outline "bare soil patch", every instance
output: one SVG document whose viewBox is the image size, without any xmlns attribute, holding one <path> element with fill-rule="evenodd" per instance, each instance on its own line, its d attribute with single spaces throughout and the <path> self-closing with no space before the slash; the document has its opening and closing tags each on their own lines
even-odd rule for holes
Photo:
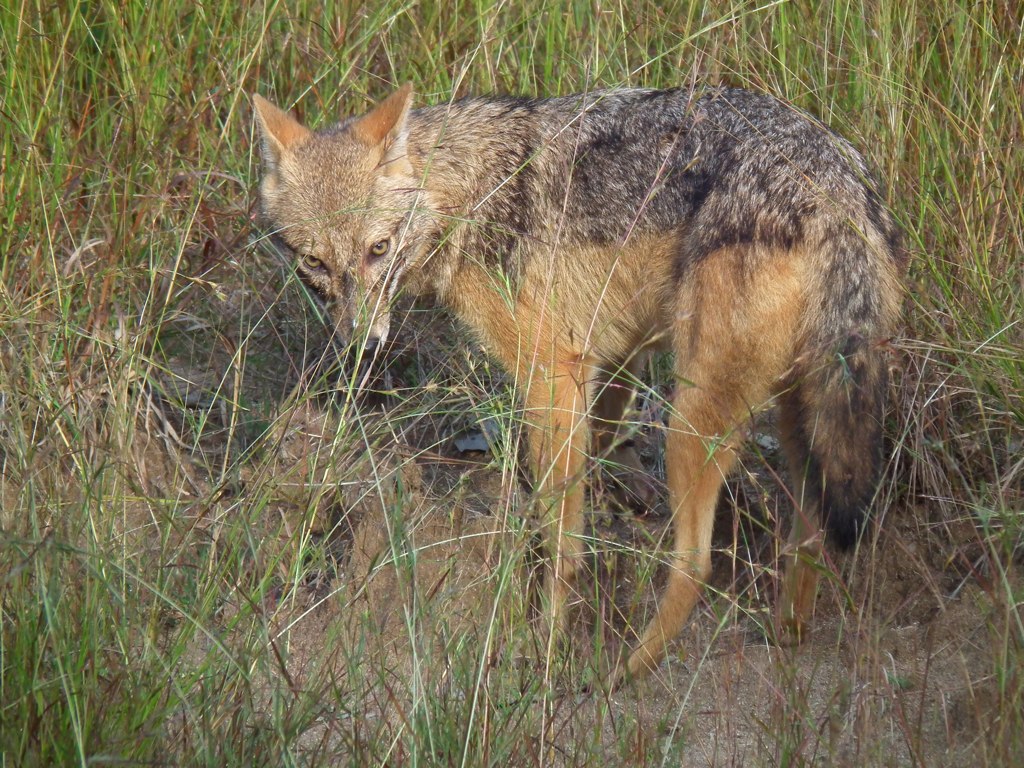
<svg viewBox="0 0 1024 768">
<path fill-rule="evenodd" d="M 239 272 L 205 274 L 204 280 L 220 284 L 219 299 L 197 301 L 190 325 L 165 338 L 166 365 L 147 386 L 159 413 L 146 446 L 146 477 L 135 480 L 153 491 L 188 493 L 203 530 L 247 505 L 259 509 L 257 569 L 276 574 L 258 609 L 279 662 L 262 673 L 269 707 L 274 689 L 334 698 L 308 743 L 352 754 L 410 729 L 425 696 L 440 710 L 463 709 L 480 729 L 512 711 L 534 736 L 521 744 L 522 761 L 574 765 L 600 760 L 644 764 L 743 765 L 803 762 L 826 765 L 969 765 L 985 756 L 1000 701 L 1000 681 L 989 677 L 1012 610 L 989 584 L 981 538 L 973 529 L 932 523 L 927 503 L 898 492 L 899 478 L 890 478 L 876 523 L 855 554 L 827 556 L 812 629 L 799 647 L 781 647 L 771 640 L 779 584 L 779 550 L 791 513 L 773 448 L 771 418 L 761 420 L 719 510 L 714 573 L 704 602 L 659 674 L 611 694 L 600 680 L 644 624 L 662 580 L 661 554 L 668 523 L 662 505 L 641 518 L 612 511 L 597 482 L 587 534 L 592 554 L 568 648 L 550 648 L 536 594 L 540 569 L 530 526 L 530 491 L 514 467 L 515 436 L 502 448 L 466 453 L 454 438 L 478 426 L 489 386 L 502 386 L 443 318 L 409 315 L 402 348 L 375 384 L 384 393 L 363 403 L 318 395 L 308 380 L 312 362 L 330 343 L 298 290 L 282 287 L 285 272 L 263 265 L 264 274 L 242 280 Z M 661 443 L 656 425 L 639 436 L 645 460 L 657 477 Z M 226 642 L 232 642 L 233 618 L 254 606 L 229 597 L 222 613 Z M 178 524 L 183 539 L 195 528 Z"/>
</svg>

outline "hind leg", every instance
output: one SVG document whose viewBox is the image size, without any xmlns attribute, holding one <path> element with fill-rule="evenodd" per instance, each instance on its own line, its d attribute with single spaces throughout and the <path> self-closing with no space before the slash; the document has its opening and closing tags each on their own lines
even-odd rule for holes
<svg viewBox="0 0 1024 768">
<path fill-rule="evenodd" d="M 779 626 L 783 640 L 799 643 L 804 629 L 813 611 L 816 596 L 822 549 L 822 534 L 818 521 L 820 500 L 813 497 L 805 480 L 808 471 L 809 449 L 800 434 L 799 423 L 801 406 L 795 389 L 791 389 L 780 396 L 780 434 L 788 463 L 795 509 L 791 531 L 787 541 L 782 592 L 779 607 Z"/>
<path fill-rule="evenodd" d="M 795 255 L 739 247 L 719 250 L 693 269 L 680 287 L 674 342 L 679 383 L 666 442 L 666 469 L 676 533 L 668 583 L 655 615 L 627 664 L 627 673 L 634 677 L 655 668 L 664 655 L 667 643 L 678 634 L 696 603 L 710 571 L 710 548 L 714 513 L 722 482 L 736 459 L 732 444 L 736 430 L 754 411 L 768 404 L 792 361 L 803 303 L 803 265 Z"/>
<path fill-rule="evenodd" d="M 665 654 L 667 643 L 678 635 L 700 596 L 701 590 L 711 571 L 710 550 L 715 508 L 722 483 L 735 461 L 735 453 L 726 434 L 728 421 L 713 395 L 696 387 L 682 387 L 675 397 L 674 410 L 666 440 L 667 474 L 675 526 L 674 545 L 667 585 L 659 601 L 657 613 L 646 628 L 638 646 L 629 659 L 626 670 L 629 677 L 638 677 L 656 668 Z"/>
</svg>

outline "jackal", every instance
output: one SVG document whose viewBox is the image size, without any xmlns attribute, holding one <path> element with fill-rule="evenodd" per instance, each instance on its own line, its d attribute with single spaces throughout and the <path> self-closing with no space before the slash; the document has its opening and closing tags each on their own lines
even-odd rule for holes
<svg viewBox="0 0 1024 768">
<path fill-rule="evenodd" d="M 666 467 L 675 534 L 668 585 L 618 680 L 654 669 L 688 617 L 709 574 L 713 515 L 723 479 L 733 466 L 740 429 L 753 413 L 776 401 L 797 509 L 788 546 L 781 609 L 781 625 L 798 636 L 813 607 L 823 517 L 829 540 L 846 548 L 862 533 L 883 463 L 882 420 L 888 385 L 884 345 L 898 319 L 905 263 L 897 226 L 884 206 L 864 160 L 852 145 L 803 112 L 771 96 L 738 89 L 610 90 L 552 98 L 472 98 L 412 110 L 412 87 L 405 84 L 366 114 L 314 133 L 258 95 L 254 99 L 265 166 L 260 191 L 262 213 L 279 241 L 294 254 L 298 273 L 327 303 L 339 337 L 373 345 L 388 336 L 395 293 L 430 294 L 448 306 L 519 383 L 534 476 L 543 501 L 551 566 L 547 581 L 554 628 L 560 625 L 582 553 L 583 474 L 592 449 L 628 466 L 640 467 L 619 429 L 634 377 L 650 350 L 671 349 L 676 380 L 666 439 Z"/>
</svg>

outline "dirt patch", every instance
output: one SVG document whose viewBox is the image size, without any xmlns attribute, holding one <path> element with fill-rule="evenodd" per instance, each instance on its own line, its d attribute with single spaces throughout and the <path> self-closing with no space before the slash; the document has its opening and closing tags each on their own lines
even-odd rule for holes
<svg viewBox="0 0 1024 768">
<path fill-rule="evenodd" d="M 213 523 L 246 510 L 253 518 L 253 572 L 272 575 L 258 605 L 228 598 L 221 616 L 229 642 L 240 615 L 258 615 L 276 662 L 258 673 L 269 708 L 277 689 L 330 702 L 305 740 L 341 755 L 370 754 L 444 721 L 465 729 L 453 742 L 507 738 L 523 764 L 675 764 L 968 765 L 987 755 L 1007 687 L 992 676 L 1011 611 L 985 583 L 981 556 L 968 568 L 951 561 L 947 527 L 926 525 L 927 512 L 894 495 L 881 499 L 878 525 L 854 555 L 828 554 L 811 631 L 798 649 L 772 643 L 780 554 L 791 512 L 768 418 L 755 425 L 740 470 L 728 485 L 719 510 L 713 573 L 706 597 L 658 674 L 611 694 L 602 678 L 637 638 L 661 588 L 667 521 L 663 498 L 645 518 L 613 513 L 597 482 L 586 537 L 591 551 L 568 643 L 551 645 L 537 598 L 540 568 L 530 524 L 531 495 L 520 473 L 515 429 L 480 453 L 462 453 L 454 438 L 483 419 L 506 419 L 513 398 L 480 358 L 463 354 L 443 319 L 411 317 L 404 332 L 411 346 L 376 384 L 385 407 L 317 394 L 336 372 L 309 388 L 309 361 L 328 347 L 324 337 L 295 324 L 268 279 L 242 321 L 245 344 L 222 327 L 216 344 L 199 344 L 194 330 L 168 342 L 168 365 L 149 385 L 169 415 L 153 451 L 176 445 L 162 460 L 143 461 L 149 492 L 191 483 L 196 517 Z M 649 414 L 637 445 L 656 477 L 661 454 L 657 418 Z M 178 454 L 202 418 L 203 471 Z M 970 525 L 954 550 L 980 552 L 980 538 Z M 199 335 L 208 337 L 218 318 L 208 316 Z"/>
<path fill-rule="evenodd" d="M 537 610 L 524 595 L 536 585 L 536 561 L 522 554 L 531 537 L 494 513 L 508 507 L 509 492 L 525 505 L 526 493 L 507 487 L 495 466 L 464 464 L 433 487 L 418 464 L 391 445 L 370 461 L 377 478 L 365 487 L 340 484 L 350 532 L 329 588 L 311 588 L 274 608 L 275 625 L 289 652 L 288 670 L 295 686 L 311 686 L 326 677 L 361 697 L 357 710 L 386 733 L 400 732 L 417 695 L 440 695 L 456 684 L 463 653 L 513 677 L 485 688 L 494 697 L 515 697 L 535 681 L 551 680 L 549 717 L 538 702 L 529 713 L 547 729 L 556 765 L 586 762 L 577 746 L 599 734 L 619 760 L 622 743 L 636 743 L 640 763 L 656 755 L 694 765 L 779 764 L 794 754 L 823 765 L 973 764 L 998 701 L 995 681 L 985 679 L 992 667 L 991 642 L 999 636 L 998 607 L 974 579 L 960 580 L 955 595 L 922 552 L 931 546 L 911 520 L 891 520 L 858 553 L 829 561 L 810 634 L 799 648 L 778 647 L 769 638 L 778 580 L 771 546 L 779 540 L 760 514 L 736 507 L 767 488 L 767 478 L 752 473 L 730 485 L 732 499 L 722 503 L 714 574 L 707 599 L 692 620 L 674 654 L 653 677 L 609 696 L 599 683 L 579 692 L 633 642 L 663 578 L 656 551 L 669 523 L 664 517 L 628 518 L 605 511 L 593 515 L 587 537 L 595 544 L 570 642 L 551 666 L 542 630 L 523 635 L 523 625 L 538 626 Z M 294 450 L 296 435 L 309 436 L 311 448 L 322 442 L 321 429 L 299 429 L 279 445 L 306 477 L 309 455 Z M 319 509 L 301 494 L 276 499 L 274 505 Z M 460 492 L 436 494 L 462 472 Z M 781 494 L 765 504 L 783 515 Z M 515 582 L 512 589 L 499 587 L 503 573 Z M 327 416 L 320 412 L 312 421 L 322 427 Z M 332 487 L 326 477 L 312 492 Z M 526 754 L 540 755 L 540 739 Z M 490 498 L 490 510 L 480 510 L 481 500 Z"/>
</svg>

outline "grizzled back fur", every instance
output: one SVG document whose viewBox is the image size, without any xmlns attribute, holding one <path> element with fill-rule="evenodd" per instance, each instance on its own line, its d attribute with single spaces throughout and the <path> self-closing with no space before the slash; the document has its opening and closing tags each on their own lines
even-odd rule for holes
<svg viewBox="0 0 1024 768">
<path fill-rule="evenodd" d="M 733 459 L 729 438 L 753 411 L 775 400 L 781 403 L 783 436 L 801 509 L 819 510 L 837 544 L 849 546 L 862 531 L 882 463 L 881 425 L 887 388 L 884 344 L 898 320 L 905 260 L 894 220 L 885 209 L 863 158 L 850 144 L 805 113 L 768 95 L 727 88 L 706 91 L 623 89 L 545 99 L 473 98 L 413 110 L 411 89 L 405 85 L 364 115 L 314 133 L 259 97 L 255 102 L 263 145 L 262 211 L 274 235 L 295 255 L 297 271 L 330 307 L 339 338 L 374 344 L 390 333 L 390 308 L 397 291 L 434 296 L 475 332 L 486 348 L 520 381 L 535 477 L 559 518 L 553 545 L 552 612 L 559 614 L 580 552 L 583 456 L 593 448 L 639 470 L 639 462 L 615 435 L 629 398 L 604 384 L 631 370 L 650 348 L 672 349 L 678 385 L 667 440 L 670 501 L 676 522 L 675 565 L 656 617 L 627 665 L 632 674 L 654 667 L 697 599 L 695 586 L 709 574 L 711 519 L 723 476 Z M 808 612 L 815 573 L 796 555 L 787 571 L 787 621 L 799 625 Z M 815 533 L 798 521 L 791 542 L 795 552 L 813 552 Z M 595 417 L 592 445 L 581 427 L 589 412 Z"/>
</svg>

